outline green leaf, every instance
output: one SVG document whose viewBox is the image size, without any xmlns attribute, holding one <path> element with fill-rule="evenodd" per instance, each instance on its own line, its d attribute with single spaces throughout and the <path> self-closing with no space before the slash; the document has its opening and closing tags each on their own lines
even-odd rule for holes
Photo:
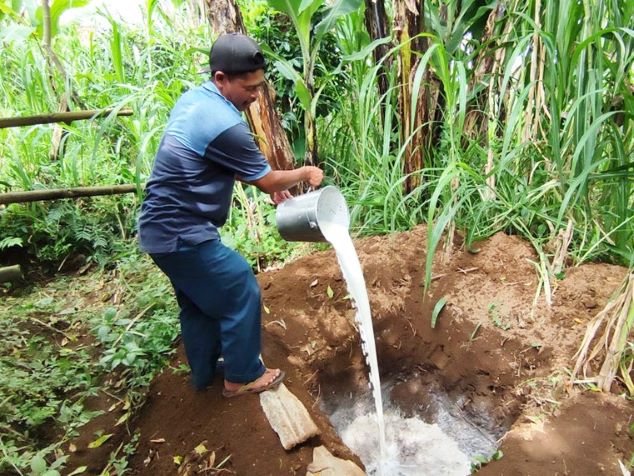
<svg viewBox="0 0 634 476">
<path fill-rule="evenodd" d="M 390 43 L 392 41 L 390 37 L 386 37 L 375 40 L 360 50 L 356 52 L 349 55 L 343 56 L 342 59 L 346 61 L 357 61 L 366 59 L 372 52 L 372 51 L 379 46 Z"/>
<path fill-rule="evenodd" d="M 50 6 L 51 20 L 51 37 L 53 37 L 57 34 L 59 26 L 59 20 L 63 13 L 74 8 L 80 8 L 89 4 L 89 0 L 54 0 Z"/>
<path fill-rule="evenodd" d="M 294 82 L 301 81 L 301 76 L 292 66 L 288 61 L 282 59 L 278 59 L 274 64 L 279 73 L 285 78 Z"/>
<path fill-rule="evenodd" d="M 11 16 L 13 20 L 19 20 L 20 17 L 19 14 L 8 5 L 7 6 L 4 2 L 0 2 L 0 19 L 1 19 L 6 15 Z"/>
<path fill-rule="evenodd" d="M 116 426 L 118 426 L 122 424 L 128 420 L 130 416 L 130 412 L 126 412 L 118 419 L 115 425 Z"/>
<path fill-rule="evenodd" d="M 59 21 L 63 13 L 74 8 L 80 8 L 88 5 L 89 0 L 54 0 L 50 5 L 50 20 L 51 38 L 53 38 L 57 33 L 59 29 Z M 43 38 L 43 11 L 41 6 L 36 9 L 35 17 L 38 23 L 37 31 L 39 36 Z"/>
<path fill-rule="evenodd" d="M 285 0 L 268 0 L 268 4 L 275 9 L 286 14 L 291 18 L 299 16 L 301 8 L 306 9 L 305 3 L 309 3 L 305 0 L 300 4 L 298 5 L 297 1 Z"/>
<path fill-rule="evenodd" d="M 432 314 L 431 325 L 432 328 L 435 328 L 439 315 L 442 310 L 447 302 L 447 298 L 443 296 L 442 298 L 438 300 L 438 301 L 434 307 Z"/>
<path fill-rule="evenodd" d="M 106 434 L 99 437 L 99 438 L 88 444 L 88 448 L 93 449 L 97 448 L 103 445 L 112 435 L 113 434 Z"/>
<path fill-rule="evenodd" d="M 315 45 L 318 45 L 324 35 L 334 27 L 337 20 L 341 17 L 357 10 L 361 4 L 361 0 L 337 0 L 327 11 L 323 19 L 315 26 Z"/>
<path fill-rule="evenodd" d="M 59 472 L 60 471 L 58 471 L 54 469 L 50 469 L 43 473 L 42 476 L 61 476 Z"/>
<path fill-rule="evenodd" d="M 328 286 L 326 292 L 327 295 L 329 299 L 332 299 L 334 295 L 334 292 L 330 286 Z"/>
<path fill-rule="evenodd" d="M 74 472 L 68 474 L 68 476 L 75 476 L 83 473 L 87 470 L 87 466 L 81 466 L 77 468 L 73 471 Z"/>
<path fill-rule="evenodd" d="M 153 23 L 152 19 L 153 13 L 158 4 L 158 0 L 147 0 L 146 5 L 147 14 L 146 23 L 147 28 L 150 33 L 152 32 Z"/>
<path fill-rule="evenodd" d="M 37 453 L 31 460 L 30 464 L 31 468 L 34 475 L 40 475 L 45 472 L 47 468 L 47 464 L 45 460 L 41 454 Z"/>
<path fill-rule="evenodd" d="M 104 319 L 109 320 L 113 319 L 116 315 L 117 314 L 117 310 L 111 306 L 104 311 Z"/>
<path fill-rule="evenodd" d="M 122 83 L 125 82 L 125 73 L 123 61 L 122 46 L 122 39 L 118 23 L 111 19 L 112 34 L 110 39 L 111 53 L 112 64 L 118 81 Z"/>
<path fill-rule="evenodd" d="M 7 237 L 1 240 L 0 241 L 0 250 L 14 246 L 22 247 L 23 245 L 23 239 L 19 237 Z"/>
<path fill-rule="evenodd" d="M 298 14 L 301 14 L 309 8 L 314 8 L 316 9 L 320 7 L 323 2 L 323 0 L 303 0 L 299 7 Z"/>
<path fill-rule="evenodd" d="M 310 93 L 308 89 L 302 80 L 295 81 L 295 92 L 300 101 L 302 107 L 306 110 L 311 110 L 311 97 Z"/>
</svg>

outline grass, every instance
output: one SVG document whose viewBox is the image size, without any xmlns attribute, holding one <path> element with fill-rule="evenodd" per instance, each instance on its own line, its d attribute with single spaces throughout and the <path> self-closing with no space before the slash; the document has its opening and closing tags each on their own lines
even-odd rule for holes
<svg viewBox="0 0 634 476">
<path fill-rule="evenodd" d="M 98 414 L 87 409 L 86 401 L 105 392 L 118 395 L 131 403 L 131 412 L 142 401 L 145 390 L 152 379 L 166 364 L 174 349 L 173 343 L 178 334 L 177 307 L 168 281 L 151 263 L 132 252 L 115 270 L 108 272 L 96 270 L 85 276 L 69 276 L 57 279 L 44 286 L 24 290 L 14 296 L 6 296 L 0 314 L 0 322 L 4 338 L 0 348 L 0 396 L 2 437 L 0 443 L 0 471 L 17 470 L 23 472 L 42 457 L 49 467 L 56 461 L 66 461 L 61 446 L 77 434 L 78 428 Z"/>
</svg>

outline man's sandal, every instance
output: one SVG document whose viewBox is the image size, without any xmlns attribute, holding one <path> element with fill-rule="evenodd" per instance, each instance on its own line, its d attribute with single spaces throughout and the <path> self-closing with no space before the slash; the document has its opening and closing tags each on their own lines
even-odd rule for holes
<svg viewBox="0 0 634 476">
<path fill-rule="evenodd" d="M 285 377 L 285 372 L 281 370 L 275 379 L 268 384 L 260 387 L 255 387 L 255 381 L 250 382 L 244 385 L 233 391 L 223 388 L 222 396 L 229 398 L 244 395 L 251 394 L 255 394 L 270 390 L 275 388 L 281 384 Z"/>
</svg>

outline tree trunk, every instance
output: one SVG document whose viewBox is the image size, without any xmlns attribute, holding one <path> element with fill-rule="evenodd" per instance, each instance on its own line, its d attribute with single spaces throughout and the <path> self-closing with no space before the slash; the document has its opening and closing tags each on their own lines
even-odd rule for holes
<svg viewBox="0 0 634 476">
<path fill-rule="evenodd" d="M 424 151 L 431 135 L 429 120 L 435 113 L 435 107 L 430 109 L 431 101 L 434 95 L 430 88 L 431 75 L 427 72 L 423 78 L 423 84 L 416 104 L 412 104 L 412 92 L 414 75 L 418 63 L 414 52 L 424 52 L 427 47 L 427 38 L 413 38 L 424 31 L 424 0 L 394 0 L 394 29 L 398 43 L 403 45 L 399 51 L 399 77 L 400 81 L 399 106 L 399 113 L 402 125 L 402 140 L 406 145 L 404 157 L 404 173 L 408 176 L 405 183 L 405 191 L 409 192 L 420 185 L 420 176 L 410 175 L 424 167 Z"/>
<path fill-rule="evenodd" d="M 246 112 L 247 118 L 261 150 L 274 170 L 287 170 L 293 168 L 293 154 L 287 137 L 275 110 L 272 90 L 268 84 L 261 91 L 257 100 L 251 104 Z M 247 34 L 239 8 L 234 0 L 205 0 L 208 19 L 213 31 L 217 35 L 232 32 Z"/>
<path fill-rule="evenodd" d="M 364 15 L 365 25 L 372 41 L 390 36 L 387 23 L 387 16 L 384 4 L 384 0 L 365 0 L 365 11 Z M 383 64 L 378 76 L 378 85 L 381 97 L 388 91 L 388 80 L 385 72 L 390 69 L 391 61 L 389 57 Z M 374 61 L 377 65 L 383 57 L 388 53 L 389 49 L 388 45 L 379 45 L 373 52 Z"/>
<path fill-rule="evenodd" d="M 466 138 L 473 140 L 478 140 L 485 132 L 487 125 L 487 117 L 485 112 L 488 107 L 488 91 L 484 87 L 481 92 L 476 95 L 475 104 L 467 113 L 464 126 L 464 134 Z M 499 40 L 489 49 L 483 49 L 475 61 L 475 71 L 471 78 L 469 88 L 471 91 L 476 90 L 480 83 L 485 84 L 485 78 L 490 77 L 496 67 L 499 67 L 496 61 L 497 51 L 495 55 L 496 46 L 502 48 Z M 493 37 L 495 32 L 496 24 L 504 15 L 505 9 L 503 3 L 499 3 L 491 12 L 488 17 L 484 31 L 479 43 L 484 44 L 490 41 Z M 492 77 L 491 84 L 496 82 Z"/>
</svg>

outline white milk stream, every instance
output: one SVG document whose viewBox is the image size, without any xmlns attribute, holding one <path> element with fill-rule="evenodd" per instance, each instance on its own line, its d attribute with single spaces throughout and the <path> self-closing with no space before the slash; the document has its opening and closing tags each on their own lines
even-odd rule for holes
<svg viewBox="0 0 634 476">
<path fill-rule="evenodd" d="M 356 304 L 357 311 L 355 318 L 359 328 L 362 349 L 370 370 L 370 384 L 376 413 L 374 415 L 367 408 L 350 421 L 341 434 L 342 438 L 347 445 L 360 456 L 369 474 L 388 476 L 415 476 L 432 474 L 447 476 L 462 476 L 470 474 L 470 461 L 468 456 L 460 450 L 457 444 L 436 425 L 430 425 L 417 418 L 403 418 L 398 412 L 390 411 L 384 416 L 383 402 L 375 342 L 368 296 L 362 269 L 354 245 L 348 232 L 347 223 L 337 223 L 333 221 L 324 221 L 320 227 L 323 235 L 333 246 L 350 293 Z M 378 425 L 378 446 L 374 430 Z M 387 439 L 385 424 L 386 420 L 388 424 Z"/>
<path fill-rule="evenodd" d="M 330 243 L 335 250 L 341 271 L 348 286 L 348 290 L 357 306 L 357 312 L 355 318 L 359 327 L 359 333 L 361 337 L 361 347 L 370 371 L 370 384 L 374 398 L 374 405 L 376 409 L 376 418 L 379 429 L 379 441 L 380 461 L 384 460 L 387 455 L 387 450 L 385 440 L 385 422 L 383 416 L 383 399 L 381 395 L 381 379 L 379 375 L 379 364 L 376 358 L 376 346 L 374 342 L 374 330 L 372 326 L 372 315 L 370 311 L 370 303 L 358 256 L 347 227 L 337 223 L 330 222 L 322 225 L 321 230 L 324 236 Z"/>
<path fill-rule="evenodd" d="M 363 352 L 370 370 L 370 382 L 376 410 L 376 417 L 379 433 L 379 444 L 380 456 L 379 461 L 385 461 L 387 454 L 385 428 L 379 371 L 369 301 L 365 282 L 359 260 L 347 227 L 342 224 L 331 222 L 327 222 L 320 227 L 324 236 L 331 244 L 335 250 L 342 272 L 343 276 L 347 283 L 348 289 L 356 304 L 357 312 L 355 318 L 358 324 Z M 378 475 L 383 473 L 378 467 Z"/>
</svg>

